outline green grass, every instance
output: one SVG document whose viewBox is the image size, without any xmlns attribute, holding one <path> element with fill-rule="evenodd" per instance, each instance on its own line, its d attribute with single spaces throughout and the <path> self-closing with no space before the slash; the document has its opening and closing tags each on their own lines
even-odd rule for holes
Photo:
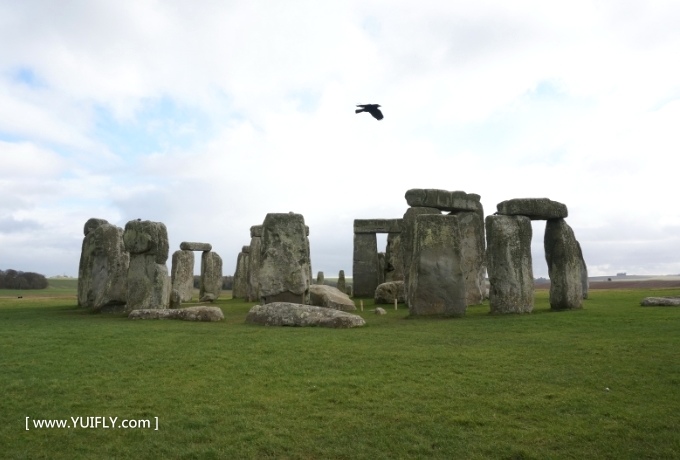
<svg viewBox="0 0 680 460">
<path fill-rule="evenodd" d="M 680 458 L 680 308 L 638 306 L 642 297 L 653 295 L 680 295 L 680 290 L 592 291 L 583 311 L 549 312 L 547 292 L 538 290 L 535 313 L 521 316 L 490 316 L 487 306 L 470 307 L 466 317 L 458 319 L 409 319 L 407 308 L 386 306 L 387 316 L 374 316 L 372 301 L 364 300 L 367 326 L 359 329 L 279 328 L 245 325 L 244 318 L 251 304 L 235 300 L 218 300 L 226 321 L 218 323 L 190 323 L 178 321 L 129 321 L 125 317 L 86 313 L 75 306 L 75 296 L 56 298 L 0 298 L 0 445 L 2 458 L 367 458 L 501 458 L 514 459 L 575 458 Z M 159 420 L 159 429 L 25 429 L 25 419 L 67 419 L 80 415 Z"/>
</svg>

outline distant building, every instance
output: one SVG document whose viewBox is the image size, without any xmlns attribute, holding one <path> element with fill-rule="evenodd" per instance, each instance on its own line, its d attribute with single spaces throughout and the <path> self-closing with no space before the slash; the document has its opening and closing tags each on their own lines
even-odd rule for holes
<svg viewBox="0 0 680 460">
<path fill-rule="evenodd" d="M 620 272 L 615 275 L 618 277 L 624 277 L 628 274 L 625 272 Z"/>
</svg>

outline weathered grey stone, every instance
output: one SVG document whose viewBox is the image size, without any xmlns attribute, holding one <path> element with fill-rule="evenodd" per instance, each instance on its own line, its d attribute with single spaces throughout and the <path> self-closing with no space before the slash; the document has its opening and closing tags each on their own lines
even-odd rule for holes
<svg viewBox="0 0 680 460">
<path fill-rule="evenodd" d="M 486 216 L 487 260 L 487 266 L 490 285 L 489 292 L 490 309 L 491 313 L 529 313 L 533 310 L 534 302 L 534 286 L 531 249 L 532 228 L 530 219 L 525 216 L 496 216 Z"/>
<path fill-rule="evenodd" d="M 355 297 L 371 297 L 379 283 L 379 263 L 377 245 L 377 239 L 375 233 L 354 233 L 353 269 L 352 273 L 353 279 L 353 288 Z"/>
<path fill-rule="evenodd" d="M 318 285 L 322 285 L 325 283 L 325 279 L 323 271 L 319 271 L 317 274 L 316 284 Z"/>
<path fill-rule="evenodd" d="M 441 215 L 441 211 L 435 208 L 423 207 L 412 207 L 407 209 L 403 217 L 401 238 L 402 252 L 403 257 L 402 257 L 404 273 L 405 288 L 408 293 L 410 270 L 412 263 L 415 240 L 414 240 L 416 220 L 417 216 L 429 214 L 436 215 Z"/>
<path fill-rule="evenodd" d="M 463 273 L 463 261 L 459 217 L 454 215 L 423 214 L 416 217 L 414 254 L 410 269 L 409 284 L 407 291 L 407 300 L 410 314 L 415 316 L 427 315 L 463 316 L 467 308 L 465 279 Z"/>
<path fill-rule="evenodd" d="M 550 302 L 552 310 L 575 309 L 582 308 L 583 297 L 582 280 L 582 258 L 579 253 L 579 247 L 571 227 L 562 219 L 551 219 L 547 221 L 544 240 L 545 255 L 548 266 L 550 281 Z"/>
<path fill-rule="evenodd" d="M 466 286 L 467 305 L 477 305 L 482 303 L 484 299 L 486 265 L 484 221 L 482 214 L 477 212 L 458 212 L 459 224 L 461 235 L 462 254 L 463 258 L 462 262 Z"/>
<path fill-rule="evenodd" d="M 194 253 L 190 250 L 178 250 L 173 253 L 172 257 L 171 278 L 172 290 L 177 292 L 181 302 L 191 301 L 193 296 L 194 282 L 194 266 L 195 260 Z"/>
<path fill-rule="evenodd" d="M 343 311 L 355 311 L 356 307 L 354 303 L 347 294 L 334 287 L 325 285 L 316 284 L 310 286 L 310 303 L 311 305 L 335 309 Z"/>
<path fill-rule="evenodd" d="M 340 270 L 338 276 L 338 280 L 336 286 L 338 290 L 342 292 L 347 294 L 347 291 L 346 282 L 344 270 Z"/>
<path fill-rule="evenodd" d="M 406 192 L 405 197 L 409 206 L 414 207 L 422 207 L 435 208 L 442 211 L 478 211 L 482 208 L 479 195 L 475 194 L 469 194 L 462 191 L 449 191 L 434 189 L 411 189 Z"/>
<path fill-rule="evenodd" d="M 680 297 L 645 297 L 641 302 L 641 306 L 680 306 Z"/>
<path fill-rule="evenodd" d="M 387 239 L 387 243 L 385 255 L 385 281 L 404 281 L 404 272 L 403 253 L 401 245 L 401 233 L 389 233 Z"/>
<path fill-rule="evenodd" d="M 170 280 L 166 265 L 156 263 L 156 254 L 131 254 L 127 277 L 127 298 L 126 311 L 130 311 L 140 309 L 162 309 L 167 308 L 169 304 L 170 286 Z"/>
<path fill-rule="evenodd" d="M 133 220 L 126 224 L 123 236 L 126 250 L 132 254 L 153 255 L 156 264 L 165 264 L 169 255 L 169 244 L 166 226 L 160 222 Z"/>
<path fill-rule="evenodd" d="M 260 297 L 259 294 L 259 277 L 261 262 L 262 239 L 260 235 L 262 234 L 262 226 L 253 226 L 251 229 L 250 251 L 248 260 L 248 264 L 246 288 L 247 295 L 245 300 L 252 301 L 258 301 Z M 253 229 L 259 229 L 259 233 L 257 230 L 253 232 Z"/>
<path fill-rule="evenodd" d="M 311 282 L 311 264 L 309 252 L 309 242 L 307 236 L 307 229 L 302 215 L 293 213 L 268 213 L 263 224 L 263 230 L 260 275 L 260 298 L 263 303 L 280 302 L 291 302 L 303 304 L 309 304 L 309 289 Z"/>
<path fill-rule="evenodd" d="M 224 319 L 224 315 L 220 308 L 209 306 L 194 306 L 192 307 L 173 309 L 141 309 L 132 311 L 128 316 L 129 319 L 173 319 L 189 321 L 194 321 L 209 322 L 220 321 Z"/>
<path fill-rule="evenodd" d="M 130 255 L 125 251 L 122 229 L 103 220 L 94 218 L 88 220 L 85 226 L 86 235 L 83 240 L 79 266 L 78 287 L 78 305 L 96 311 L 126 304 L 127 298 L 127 273 Z"/>
<path fill-rule="evenodd" d="M 127 223 L 123 234 L 123 239 L 126 249 L 130 254 L 130 262 L 127 277 L 127 299 L 126 310 L 167 308 L 169 304 L 170 289 L 171 285 L 168 270 L 165 264 L 168 258 L 169 244 L 166 226 L 160 222 L 134 220 Z"/>
<path fill-rule="evenodd" d="M 376 315 L 386 315 L 386 310 L 380 307 L 376 307 L 374 311 Z"/>
<path fill-rule="evenodd" d="M 206 252 L 212 250 L 212 245 L 208 243 L 192 242 L 180 242 L 180 249 L 188 251 L 197 251 Z"/>
<path fill-rule="evenodd" d="M 214 299 L 218 299 L 220 295 L 223 283 L 222 260 L 220 256 L 214 252 L 203 252 L 201 259 L 201 272 L 200 281 L 199 298 L 203 298 L 208 294 L 212 294 Z"/>
<path fill-rule="evenodd" d="M 263 305 L 257 305 L 252 308 L 247 315 L 246 319 L 246 323 L 272 326 L 317 326 L 335 328 L 346 328 L 357 327 L 365 325 L 365 321 L 360 316 L 333 309 L 315 306 L 284 302 L 275 302 Z"/>
<path fill-rule="evenodd" d="M 354 220 L 354 233 L 400 233 L 401 229 L 402 219 L 358 219 Z"/>
<path fill-rule="evenodd" d="M 206 293 L 198 300 L 201 302 L 211 302 L 211 303 L 215 301 L 215 295 L 211 293 Z"/>
<path fill-rule="evenodd" d="M 579 241 L 576 242 L 578 249 L 578 253 L 580 261 L 581 267 L 581 280 L 583 296 L 583 300 L 588 299 L 589 287 L 588 272 L 586 263 L 584 259 L 581 247 Z"/>
<path fill-rule="evenodd" d="M 385 282 L 385 273 L 386 269 L 385 254 L 384 252 L 378 252 L 378 284 L 381 284 Z"/>
<path fill-rule="evenodd" d="M 238 254 L 232 289 L 232 298 L 246 299 L 248 296 L 248 279 L 250 256 L 248 253 L 242 251 Z"/>
<path fill-rule="evenodd" d="M 84 228 L 84 235 L 87 236 L 90 232 L 94 230 L 100 226 L 105 224 L 109 224 L 108 220 L 96 218 L 91 218 L 85 223 Z"/>
<path fill-rule="evenodd" d="M 394 304 L 395 298 L 398 303 L 405 303 L 406 299 L 404 281 L 393 281 L 391 282 L 386 282 L 379 285 L 376 289 L 374 297 L 374 304 Z"/>
<path fill-rule="evenodd" d="M 178 290 L 176 289 L 172 289 L 171 291 L 169 303 L 169 308 L 172 309 L 177 309 L 181 307 L 182 299 L 181 301 L 181 296 Z"/>
<path fill-rule="evenodd" d="M 502 215 L 520 215 L 529 217 L 532 220 L 544 220 L 561 218 L 565 218 L 569 215 L 566 205 L 546 198 L 519 198 L 501 202 L 497 206 L 497 214 Z"/>
<path fill-rule="evenodd" d="M 250 226 L 250 234 L 251 238 L 252 238 L 256 237 L 261 238 L 263 234 L 263 226 L 261 225 Z"/>
</svg>

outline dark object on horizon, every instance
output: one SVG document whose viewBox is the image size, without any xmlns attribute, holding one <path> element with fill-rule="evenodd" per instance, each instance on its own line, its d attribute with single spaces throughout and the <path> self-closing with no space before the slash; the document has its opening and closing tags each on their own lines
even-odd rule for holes
<svg viewBox="0 0 680 460">
<path fill-rule="evenodd" d="M 367 112 L 371 114 L 375 119 L 379 120 L 383 119 L 383 113 L 379 110 L 380 104 L 365 104 L 363 105 L 357 105 L 357 107 L 361 107 L 361 109 L 355 109 L 355 113 Z"/>
</svg>

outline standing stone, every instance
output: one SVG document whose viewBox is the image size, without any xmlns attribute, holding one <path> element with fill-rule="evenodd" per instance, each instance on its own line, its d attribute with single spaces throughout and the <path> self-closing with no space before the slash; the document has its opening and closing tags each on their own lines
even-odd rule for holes
<svg viewBox="0 0 680 460">
<path fill-rule="evenodd" d="M 467 307 L 465 281 L 463 271 L 463 260 L 459 217 L 454 215 L 426 214 L 417 216 L 414 237 L 415 242 L 407 292 L 407 301 L 411 315 L 430 315 L 463 316 Z"/>
<path fill-rule="evenodd" d="M 455 213 L 459 218 L 459 224 L 461 232 L 464 274 L 466 285 L 467 305 L 477 305 L 483 303 L 486 286 L 485 287 L 485 280 L 486 265 L 484 221 L 481 213 L 468 211 Z"/>
<path fill-rule="evenodd" d="M 551 219 L 547 221 L 544 240 L 545 254 L 551 282 L 550 293 L 550 302 L 552 310 L 575 309 L 582 308 L 583 296 L 582 280 L 583 266 L 578 244 L 571 228 L 564 219 Z"/>
<path fill-rule="evenodd" d="M 385 282 L 385 273 L 386 269 L 385 254 L 384 252 L 379 252 L 378 255 L 378 284 L 381 284 Z"/>
<path fill-rule="evenodd" d="M 587 265 L 584 259 L 581 247 L 578 241 L 577 242 L 579 257 L 581 264 L 581 279 L 583 295 L 583 300 L 588 299 L 589 286 Z"/>
<path fill-rule="evenodd" d="M 486 217 L 487 259 L 490 288 L 489 293 L 490 309 L 491 313 L 528 313 L 533 310 L 534 302 L 534 284 L 531 251 L 532 228 L 530 218 L 523 216 L 510 216 L 494 215 Z"/>
<path fill-rule="evenodd" d="M 354 240 L 353 269 L 353 288 L 355 297 L 371 297 L 379 283 L 379 264 L 376 233 L 354 233 Z"/>
<path fill-rule="evenodd" d="M 133 220 L 126 224 L 123 238 L 126 250 L 130 253 L 130 261 L 127 278 L 127 299 L 126 312 L 141 309 L 167 308 L 169 304 L 170 284 L 166 262 L 168 258 L 169 247 L 167 230 L 164 224 L 160 222 Z"/>
<path fill-rule="evenodd" d="M 441 211 L 435 208 L 425 207 L 412 207 L 407 209 L 403 217 L 402 224 L 401 242 L 402 248 L 405 287 L 408 293 L 409 284 L 410 270 L 412 263 L 415 242 L 415 228 L 417 216 L 430 214 L 435 215 L 441 215 Z"/>
<path fill-rule="evenodd" d="M 262 248 L 260 274 L 260 299 L 263 304 L 275 302 L 291 302 L 301 304 L 309 304 L 309 287 L 311 283 L 311 266 L 307 231 L 302 214 L 288 213 L 269 213 L 265 218 L 263 225 Z"/>
<path fill-rule="evenodd" d="M 387 239 L 387 245 L 385 255 L 385 282 L 396 281 L 404 281 L 404 272 L 403 255 L 401 245 L 401 233 L 389 233 Z"/>
<path fill-rule="evenodd" d="M 325 279 L 323 271 L 319 271 L 317 274 L 316 284 L 319 285 L 324 285 L 325 281 Z"/>
<path fill-rule="evenodd" d="M 261 262 L 262 238 L 262 225 L 251 226 L 250 231 L 251 237 L 247 276 L 247 295 L 246 300 L 250 302 L 259 300 L 259 277 Z"/>
<path fill-rule="evenodd" d="M 199 299 L 210 298 L 214 300 L 218 299 L 221 292 L 223 282 L 222 261 L 221 257 L 216 252 L 202 252 L 201 265 L 200 288 Z"/>
<path fill-rule="evenodd" d="M 125 250 L 123 242 L 123 230 L 115 225 L 109 224 L 106 220 L 93 218 L 88 220 L 84 227 L 85 238 L 83 240 L 79 269 L 78 286 L 78 305 L 97 311 L 114 309 L 125 304 L 127 297 L 127 272 L 129 265 L 129 255 Z"/>
<path fill-rule="evenodd" d="M 171 280 L 172 290 L 177 292 L 181 302 L 191 301 L 193 296 L 194 280 L 194 261 L 195 263 L 194 253 L 190 250 L 178 250 L 173 253 L 172 257 Z"/>
<path fill-rule="evenodd" d="M 248 295 L 248 286 L 249 258 L 250 249 L 248 246 L 244 246 L 237 257 L 236 269 L 235 271 L 232 292 L 232 298 L 246 299 Z"/>
<path fill-rule="evenodd" d="M 340 270 L 338 276 L 337 286 L 336 284 L 337 289 L 344 293 L 347 293 L 347 290 L 345 276 L 344 270 Z"/>
</svg>

